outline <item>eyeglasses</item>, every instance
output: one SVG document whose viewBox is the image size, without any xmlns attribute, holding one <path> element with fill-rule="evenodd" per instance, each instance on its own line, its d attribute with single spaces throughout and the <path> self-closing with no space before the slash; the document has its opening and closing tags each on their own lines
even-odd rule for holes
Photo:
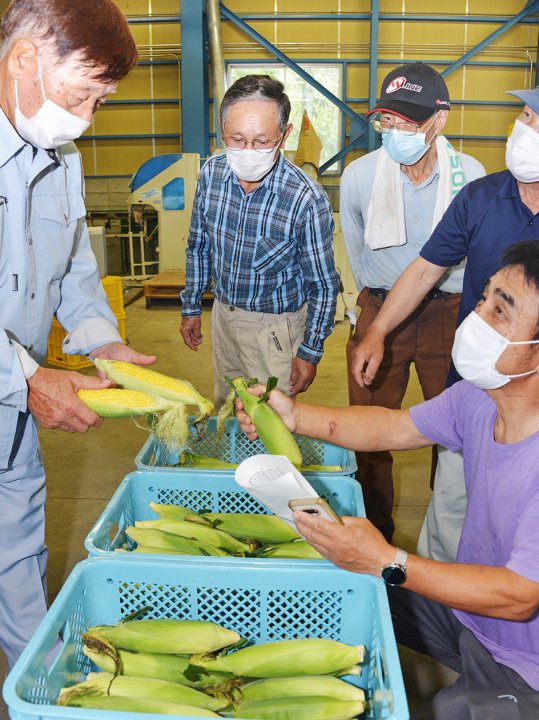
<svg viewBox="0 0 539 720">
<path fill-rule="evenodd" d="M 276 141 L 261 140 L 257 139 L 253 141 L 247 141 L 246 139 L 232 136 L 227 136 L 223 138 L 227 148 L 238 150 L 243 150 L 247 145 L 251 145 L 255 151 L 263 153 L 263 152 L 274 149 L 281 143 L 283 136 L 281 135 L 279 139 Z"/>
<path fill-rule="evenodd" d="M 407 136 L 411 136 L 416 135 L 422 124 L 417 124 L 406 121 L 392 122 L 389 116 L 377 114 L 371 119 L 371 123 L 375 131 L 382 134 L 387 133 L 394 128 L 401 134 Z M 432 124 L 427 128 L 425 132 L 428 131 L 434 122 L 434 119 Z"/>
</svg>

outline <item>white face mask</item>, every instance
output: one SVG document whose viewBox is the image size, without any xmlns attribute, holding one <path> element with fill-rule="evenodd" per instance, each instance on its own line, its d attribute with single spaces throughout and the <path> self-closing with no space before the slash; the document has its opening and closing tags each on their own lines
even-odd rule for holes
<svg viewBox="0 0 539 720">
<path fill-rule="evenodd" d="M 237 175 L 239 179 L 248 182 L 255 182 L 261 179 L 271 170 L 277 159 L 278 155 L 275 147 L 259 151 L 245 148 L 241 150 L 226 147 L 227 158 L 230 169 Z"/>
<path fill-rule="evenodd" d="M 539 343 L 539 340 L 523 341 L 510 341 L 499 333 L 481 318 L 476 312 L 472 311 L 465 319 L 456 331 L 454 344 L 452 350 L 452 358 L 456 369 L 463 379 L 484 390 L 491 390 L 499 388 L 509 383 L 511 379 L 526 376 L 535 373 L 536 369 L 523 373 L 508 375 L 503 374 L 496 370 L 496 363 L 506 348 L 510 345 L 522 345 Z"/>
<path fill-rule="evenodd" d="M 506 143 L 506 163 L 507 167 L 513 176 L 518 180 L 525 183 L 539 182 L 539 133 L 529 126 L 517 119 L 514 124 L 511 134 Z"/>
<path fill-rule="evenodd" d="M 44 103 L 33 117 L 28 118 L 20 111 L 17 80 L 15 80 L 15 96 L 16 100 L 15 117 L 15 124 L 17 132 L 26 140 L 33 145 L 46 149 L 56 148 L 81 136 L 90 125 L 92 121 L 87 121 L 71 113 L 49 99 L 46 95 L 42 77 L 41 64 L 38 55 L 38 64 L 39 78 L 44 99 Z"/>
</svg>

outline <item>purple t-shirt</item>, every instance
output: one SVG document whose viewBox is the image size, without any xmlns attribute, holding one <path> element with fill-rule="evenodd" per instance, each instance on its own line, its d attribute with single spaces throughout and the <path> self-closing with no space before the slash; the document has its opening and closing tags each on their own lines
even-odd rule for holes
<svg viewBox="0 0 539 720">
<path fill-rule="evenodd" d="M 505 567 L 534 582 L 539 582 L 539 432 L 517 443 L 503 444 L 494 441 L 494 427 L 497 411 L 494 401 L 483 391 L 465 381 L 460 381 L 437 397 L 410 409 L 411 418 L 417 429 L 426 437 L 452 451 L 463 450 L 465 479 L 467 495 L 467 510 L 457 556 L 457 562 Z M 514 669 L 533 688 L 539 691 L 539 612 L 526 621 L 511 621 L 486 617 L 471 613 L 453 610 L 459 621 L 472 631 L 498 662 Z"/>
</svg>

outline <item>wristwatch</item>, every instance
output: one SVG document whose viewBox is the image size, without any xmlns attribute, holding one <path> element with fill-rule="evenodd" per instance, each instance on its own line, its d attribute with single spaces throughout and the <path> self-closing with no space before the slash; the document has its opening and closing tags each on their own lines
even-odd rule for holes
<svg viewBox="0 0 539 720">
<path fill-rule="evenodd" d="M 387 585 L 394 586 L 400 586 L 406 581 L 406 564 L 408 556 L 407 552 L 399 548 L 398 549 L 393 562 L 382 567 L 381 572 L 381 576 Z"/>
</svg>

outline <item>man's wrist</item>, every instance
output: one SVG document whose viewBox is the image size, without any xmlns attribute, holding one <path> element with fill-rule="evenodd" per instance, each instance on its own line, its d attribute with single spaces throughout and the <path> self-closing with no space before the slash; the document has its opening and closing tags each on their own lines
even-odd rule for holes
<svg viewBox="0 0 539 720">
<path fill-rule="evenodd" d="M 387 585 L 395 587 L 401 586 L 406 580 L 407 576 L 407 567 L 408 553 L 400 548 L 396 548 L 396 551 L 392 560 L 381 567 L 381 577 Z"/>
</svg>

